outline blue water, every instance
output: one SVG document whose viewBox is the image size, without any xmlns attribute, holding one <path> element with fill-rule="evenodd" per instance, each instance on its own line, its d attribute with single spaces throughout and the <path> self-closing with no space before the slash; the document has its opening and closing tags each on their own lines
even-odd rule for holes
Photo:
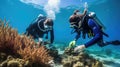
<svg viewBox="0 0 120 67">
<path fill-rule="evenodd" d="M 56 19 L 54 20 L 55 36 L 55 42 L 63 42 L 67 43 L 75 38 L 74 37 L 75 34 L 71 35 L 70 33 L 71 29 L 69 28 L 69 24 L 68 20 L 69 16 L 73 13 L 74 10 L 79 8 L 83 9 L 84 8 L 80 5 L 83 5 L 80 3 L 86 2 L 84 1 L 88 2 L 89 7 L 89 11 L 93 11 L 96 12 L 97 16 L 106 27 L 105 33 L 106 32 L 108 33 L 110 37 L 108 38 L 105 37 L 105 40 L 120 40 L 120 35 L 119 37 L 120 31 L 119 33 L 120 29 L 119 25 L 120 13 L 120 7 L 119 9 L 120 3 L 119 5 L 120 1 L 118 0 L 101 0 L 99 3 L 99 0 L 93 1 L 95 0 L 88 1 L 90 0 L 83 0 L 85 1 L 80 0 L 76 0 L 76 1 L 73 0 L 69 1 L 71 0 L 66 0 L 64 3 L 63 0 L 61 0 L 62 4 L 59 6 L 61 6 L 60 8 L 60 12 L 56 14 Z M 0 18 L 5 19 L 11 21 L 9 22 L 12 27 L 17 29 L 19 33 L 24 33 L 26 28 L 27 27 L 28 27 L 30 23 L 34 21 L 34 20 L 37 16 L 37 15 L 41 13 L 45 15 L 46 15 L 45 11 L 42 9 L 35 8 L 33 5 L 23 3 L 19 0 L 1 0 L 0 3 Z M 87 40 L 79 39 L 78 43 L 83 43 L 87 41 L 89 40 L 85 39 Z"/>
<path fill-rule="evenodd" d="M 70 35 L 71 29 L 69 27 L 69 23 L 68 21 L 69 17 L 73 12 L 75 9 L 79 9 L 83 10 L 83 4 L 84 2 L 88 2 L 89 7 L 89 11 L 93 11 L 96 12 L 97 16 L 105 26 L 106 27 L 105 32 L 109 34 L 110 37 L 108 38 L 104 37 L 104 39 L 105 41 L 120 40 L 120 6 L 120 0 L 61 0 L 60 5 L 60 9 L 59 13 L 56 13 L 56 19 L 54 21 L 55 40 L 55 42 L 59 43 L 63 43 L 67 44 L 72 40 L 74 39 L 75 34 Z M 46 15 L 46 13 L 42 8 L 44 6 L 39 6 L 37 7 L 41 7 L 41 9 L 35 8 L 36 7 L 31 4 L 28 4 L 24 3 L 19 0 L 0 0 L 0 17 L 1 19 L 5 19 L 9 21 L 9 23 L 12 27 L 17 29 L 19 33 L 20 34 L 24 33 L 26 28 L 28 27 L 30 23 L 34 21 L 34 20 L 40 13 Z M 108 48 L 115 52 L 120 54 L 120 46 L 110 46 L 112 45 L 103 48 Z M 88 41 L 90 39 L 79 39 L 78 44 L 82 44 Z M 96 49 L 94 48 L 96 51 L 97 49 L 96 47 Z M 96 45 L 95 46 L 92 47 L 95 47 Z M 96 46 L 98 47 L 98 48 L 100 47 Z M 46 1 L 48 0 L 45 0 Z"/>
</svg>

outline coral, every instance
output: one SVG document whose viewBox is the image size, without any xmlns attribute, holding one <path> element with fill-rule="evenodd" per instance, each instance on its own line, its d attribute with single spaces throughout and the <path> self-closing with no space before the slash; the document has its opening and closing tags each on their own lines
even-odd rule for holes
<svg viewBox="0 0 120 67">
<path fill-rule="evenodd" d="M 11 56 L 9 56 L 8 55 L 7 60 L 3 61 L 0 65 L 0 67 L 32 67 L 31 63 L 28 61 L 26 61 L 22 59 L 16 58 L 16 59 Z"/>
<path fill-rule="evenodd" d="M 72 66 L 74 67 L 84 67 L 84 64 L 81 62 L 77 62 L 77 63 Z"/>
<path fill-rule="evenodd" d="M 4 23 L 3 21 L 0 21 L 0 52 L 4 52 L 8 54 L 17 54 L 17 50 L 19 50 L 22 45 L 21 39 L 22 40 L 20 36 L 20 34 L 19 36 L 16 30 L 11 28 L 12 27 L 9 27 L 8 23 Z"/>
<path fill-rule="evenodd" d="M 56 48 L 52 48 L 47 50 L 49 50 L 48 54 L 49 52 L 49 55 L 53 57 L 55 61 L 59 56 L 58 54 L 58 50 Z"/>
<path fill-rule="evenodd" d="M 7 54 L 7 55 L 11 55 L 16 58 L 21 58 L 27 61 L 29 61 L 33 63 L 33 66 L 36 61 L 38 65 L 42 64 L 43 65 L 47 65 L 47 64 L 51 59 L 52 61 L 52 57 L 50 56 L 49 55 L 47 49 L 43 46 L 39 46 L 38 48 L 35 46 L 39 44 L 35 43 L 35 42 L 31 36 L 27 37 L 26 35 L 19 35 L 17 31 L 16 30 L 11 28 L 6 21 L 4 21 L 0 20 L 0 52 L 3 52 Z M 17 61 L 12 62 L 12 61 L 9 63 L 13 63 L 17 64 Z"/>
<path fill-rule="evenodd" d="M 48 55 L 48 51 L 43 47 L 45 46 L 41 46 L 38 48 L 34 47 L 32 48 L 29 46 L 23 49 L 21 49 L 20 48 L 19 53 L 23 58 L 23 59 L 31 61 L 33 63 L 40 63 L 42 66 L 42 64 L 46 64 L 53 58 Z"/>
<path fill-rule="evenodd" d="M 93 67 L 103 67 L 103 64 L 101 62 L 97 61 L 95 62 L 97 63 L 93 63 L 92 66 Z"/>
<path fill-rule="evenodd" d="M 71 48 L 67 47 L 66 49 L 65 47 L 64 54 L 69 55 L 74 55 L 79 54 L 74 52 L 74 48 Z"/>
<path fill-rule="evenodd" d="M 64 58 L 62 60 L 63 67 L 103 67 L 103 66 L 102 62 L 99 61 L 95 59 L 91 56 L 90 57 L 87 53 L 83 52 L 81 52 L 77 55 L 73 55 L 75 54 L 68 55 Z"/>
<path fill-rule="evenodd" d="M 1 53 L 0 51 L 0 63 L 5 60 L 6 60 L 7 56 L 6 53 Z"/>
</svg>

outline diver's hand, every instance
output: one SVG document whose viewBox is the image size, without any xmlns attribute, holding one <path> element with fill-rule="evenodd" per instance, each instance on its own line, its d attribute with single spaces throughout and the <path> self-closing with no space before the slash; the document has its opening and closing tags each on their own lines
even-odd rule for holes
<svg viewBox="0 0 120 67">
<path fill-rule="evenodd" d="M 75 40 L 71 41 L 69 44 L 69 48 L 71 48 L 75 46 L 76 42 Z"/>
<path fill-rule="evenodd" d="M 52 43 L 48 40 L 46 41 L 44 41 L 44 43 L 45 45 L 50 44 Z"/>
<path fill-rule="evenodd" d="M 79 45 L 81 46 L 77 46 L 74 50 L 74 52 L 78 52 L 83 50 L 84 48 L 85 50 L 85 45 Z"/>
<path fill-rule="evenodd" d="M 38 38 L 38 41 L 41 42 L 43 41 L 43 38 Z"/>
</svg>

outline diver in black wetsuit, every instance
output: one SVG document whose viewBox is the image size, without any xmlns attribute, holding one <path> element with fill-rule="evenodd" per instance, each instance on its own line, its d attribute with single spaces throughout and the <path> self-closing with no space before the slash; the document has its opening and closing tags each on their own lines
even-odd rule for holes
<svg viewBox="0 0 120 67">
<path fill-rule="evenodd" d="M 39 42 L 43 44 L 43 43 L 46 44 L 44 43 L 49 44 L 53 43 L 54 39 L 54 35 L 53 24 L 53 20 L 42 15 L 39 15 L 35 22 L 29 25 L 29 28 L 28 26 L 25 33 L 28 37 L 30 35 L 35 39 L 39 40 Z M 46 34 L 46 37 L 44 38 L 48 39 L 48 33 L 50 33 L 50 41 L 43 41 L 44 34 Z"/>
</svg>

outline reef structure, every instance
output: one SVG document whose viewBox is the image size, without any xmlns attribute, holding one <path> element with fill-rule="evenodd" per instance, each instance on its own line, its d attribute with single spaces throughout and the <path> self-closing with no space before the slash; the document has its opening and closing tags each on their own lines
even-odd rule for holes
<svg viewBox="0 0 120 67">
<path fill-rule="evenodd" d="M 4 19 L 4 21 L 0 20 L 0 54 L 1 54 L 0 58 L 3 58 L 1 59 L 0 60 L 0 64 L 2 64 L 3 66 L 4 67 L 4 63 L 6 64 L 6 62 L 8 66 L 7 67 L 11 65 L 11 63 L 15 63 L 21 65 L 18 60 L 22 60 L 22 61 L 24 60 L 26 64 L 26 62 L 30 62 L 31 66 L 34 67 L 49 67 L 50 65 L 48 64 L 50 60 L 51 61 L 53 58 L 48 54 L 48 50 L 45 47 L 41 45 L 38 47 L 35 46 L 38 45 L 33 39 L 30 35 L 29 37 L 23 34 L 22 35 L 18 34 L 17 30 L 12 28 Z M 10 59 L 9 62 L 7 58 L 9 56 L 10 54 L 13 57 L 11 61 Z M 22 65 L 24 65 L 23 63 Z"/>
</svg>

